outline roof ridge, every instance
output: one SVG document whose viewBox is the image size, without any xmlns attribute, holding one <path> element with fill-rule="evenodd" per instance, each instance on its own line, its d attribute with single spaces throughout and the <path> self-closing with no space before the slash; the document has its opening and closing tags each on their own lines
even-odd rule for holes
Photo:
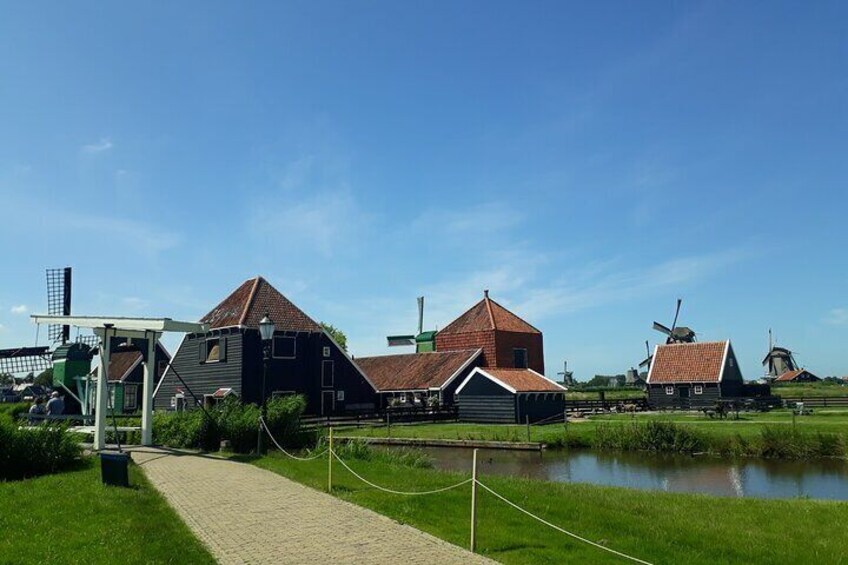
<svg viewBox="0 0 848 565">
<path fill-rule="evenodd" d="M 254 279 L 254 284 L 248 299 L 245 303 L 243 311 L 239 319 L 239 325 L 244 325 L 251 306 L 258 291 L 259 285 L 262 280 L 262 276 L 256 276 Z"/>
<path fill-rule="evenodd" d="M 484 292 L 484 300 L 487 310 L 492 328 L 494 330 L 498 329 L 497 328 L 489 297 L 489 292 L 487 288 Z"/>
</svg>

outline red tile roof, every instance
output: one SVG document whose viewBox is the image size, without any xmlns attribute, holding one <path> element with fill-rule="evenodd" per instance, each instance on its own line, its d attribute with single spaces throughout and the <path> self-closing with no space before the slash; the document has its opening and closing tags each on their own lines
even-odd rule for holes
<svg viewBox="0 0 848 565">
<path fill-rule="evenodd" d="M 418 353 L 357 358 L 354 361 L 367 376 L 378 391 L 421 390 L 443 386 L 456 372 L 479 355 L 480 350 L 464 350 L 462 351 Z"/>
<path fill-rule="evenodd" d="M 490 368 L 478 369 L 512 388 L 517 392 L 565 392 L 564 388 L 536 372 L 528 369 Z"/>
<path fill-rule="evenodd" d="M 803 374 L 807 373 L 814 377 L 818 378 L 808 371 L 804 369 L 800 369 L 798 370 L 788 371 L 779 376 L 774 380 L 777 382 L 788 382 L 794 380 Z"/>
<path fill-rule="evenodd" d="M 541 333 L 540 331 L 487 296 L 489 291 L 485 291 L 483 299 L 441 330 L 439 334 L 452 334 L 496 330 L 524 333 Z"/>
<path fill-rule="evenodd" d="M 651 365 L 648 377 L 648 384 L 684 382 L 719 382 L 722 374 L 725 351 L 729 346 L 729 341 L 713 342 L 685 343 L 661 345 L 657 346 Z"/>
<path fill-rule="evenodd" d="M 259 276 L 246 281 L 201 319 L 201 322 L 209 324 L 210 329 L 232 326 L 243 326 L 251 328 L 258 328 L 259 321 L 267 314 L 273 320 L 278 331 L 295 331 L 318 332 L 322 331 L 322 327 L 291 302 L 262 277 Z"/>
</svg>

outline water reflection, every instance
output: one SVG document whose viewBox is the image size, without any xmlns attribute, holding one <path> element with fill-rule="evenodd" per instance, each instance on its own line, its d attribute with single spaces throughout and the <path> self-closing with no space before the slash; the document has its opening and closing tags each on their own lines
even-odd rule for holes
<svg viewBox="0 0 848 565">
<path fill-rule="evenodd" d="M 716 458 L 656 455 L 637 453 L 608 453 L 583 450 L 535 452 L 480 450 L 480 473 L 514 476 L 560 482 L 583 482 L 605 485 L 676 492 L 701 493 L 721 496 L 782 498 L 801 497 L 848 500 L 848 462 L 837 460 L 805 461 L 759 460 L 725 460 Z M 456 448 L 425 448 L 437 468 L 450 470 L 469 471 L 471 467 L 471 450 Z"/>
</svg>

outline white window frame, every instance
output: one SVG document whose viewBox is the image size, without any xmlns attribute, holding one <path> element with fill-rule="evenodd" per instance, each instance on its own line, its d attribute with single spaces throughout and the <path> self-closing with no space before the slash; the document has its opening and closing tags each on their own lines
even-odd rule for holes
<svg viewBox="0 0 848 565">
<path fill-rule="evenodd" d="M 124 397 L 123 402 L 124 402 L 123 406 L 124 410 L 135 410 L 138 408 L 137 397 L 138 388 L 137 385 L 129 385 L 125 384 L 123 392 Z M 131 405 L 128 401 L 128 395 L 131 390 L 132 392 L 129 397 L 132 400 Z"/>
<path fill-rule="evenodd" d="M 345 391 L 343 390 L 337 390 L 336 393 L 336 399 L 335 397 L 336 402 L 344 402 L 345 400 Z"/>
<path fill-rule="evenodd" d="M 402 393 L 397 397 L 399 398 L 399 402 L 405 404 L 407 403 L 407 395 L 406 393 Z"/>
<path fill-rule="evenodd" d="M 331 355 L 331 348 L 328 346 L 324 346 L 323 349 L 322 353 L 324 358 L 329 358 Z"/>
<path fill-rule="evenodd" d="M 221 339 L 219 335 L 214 337 L 209 337 L 205 339 L 205 358 L 204 363 L 216 363 L 220 362 L 220 353 Z M 209 343 L 215 341 L 219 349 L 218 354 L 218 358 L 213 360 L 209 360 L 209 354 L 211 350 Z"/>
<path fill-rule="evenodd" d="M 670 396 L 674 394 L 674 386 L 672 385 L 667 385 L 669 386 L 665 386 L 665 394 Z"/>
<path fill-rule="evenodd" d="M 277 359 L 295 359 L 297 355 L 297 345 L 296 336 L 284 335 L 275 336 L 272 339 L 272 358 Z M 287 356 L 277 355 L 276 350 L 276 344 L 278 339 L 289 339 L 293 340 L 293 356 Z"/>
<path fill-rule="evenodd" d="M 703 393 L 703 385 L 694 385 L 694 394 L 697 395 L 702 395 Z"/>
</svg>

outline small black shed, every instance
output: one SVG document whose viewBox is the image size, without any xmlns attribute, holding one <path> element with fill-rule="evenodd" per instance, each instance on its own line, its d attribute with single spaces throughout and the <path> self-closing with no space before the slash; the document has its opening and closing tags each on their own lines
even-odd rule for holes
<svg viewBox="0 0 848 565">
<path fill-rule="evenodd" d="M 531 369 L 485 368 L 477 367 L 466 378 L 458 388 L 455 394 L 460 421 L 469 422 L 500 423 L 523 423 L 527 421 L 536 422 L 563 414 L 565 407 L 565 388 Z"/>
</svg>

